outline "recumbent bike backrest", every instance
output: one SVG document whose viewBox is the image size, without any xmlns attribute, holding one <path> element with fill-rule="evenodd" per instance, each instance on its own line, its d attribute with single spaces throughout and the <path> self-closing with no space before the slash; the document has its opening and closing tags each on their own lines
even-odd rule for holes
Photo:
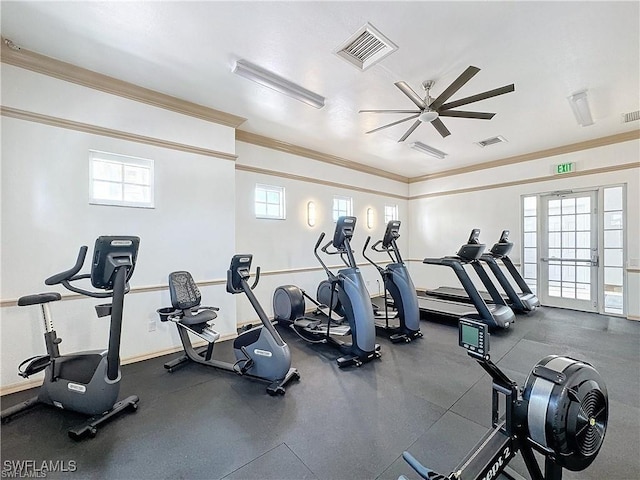
<svg viewBox="0 0 640 480">
<path fill-rule="evenodd" d="M 186 271 L 177 271 L 169 274 L 169 287 L 172 305 L 175 309 L 186 310 L 199 306 L 201 302 L 201 293 L 196 283 L 190 273 Z"/>
</svg>

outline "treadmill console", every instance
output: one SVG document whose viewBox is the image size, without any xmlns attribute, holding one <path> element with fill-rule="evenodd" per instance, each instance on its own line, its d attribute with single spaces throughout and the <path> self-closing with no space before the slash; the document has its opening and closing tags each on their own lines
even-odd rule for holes
<svg viewBox="0 0 640 480">
<path fill-rule="evenodd" d="M 494 257 L 498 258 L 502 258 L 506 256 L 512 251 L 513 243 L 509 241 L 509 230 L 503 230 L 498 243 L 494 244 L 491 249 L 490 252 Z"/>
<path fill-rule="evenodd" d="M 489 352 L 489 340 L 488 325 L 484 323 L 462 318 L 459 321 L 459 345 L 467 350 L 471 355 L 485 357 Z"/>
<path fill-rule="evenodd" d="M 387 224 L 384 236 L 382 242 L 382 248 L 389 248 L 393 240 L 399 238 L 399 230 L 401 223 L 399 220 L 390 220 Z"/>
<path fill-rule="evenodd" d="M 467 244 L 461 246 L 456 255 L 466 262 L 471 262 L 480 258 L 483 253 L 485 249 L 485 245 L 480 243 L 479 240 L 480 229 L 473 229 L 468 240 Z"/>
<path fill-rule="evenodd" d="M 343 216 L 338 218 L 332 242 L 334 248 L 342 251 L 345 247 L 345 239 L 350 241 L 353 236 L 354 231 L 356 223 L 356 217 L 352 216 Z"/>
</svg>

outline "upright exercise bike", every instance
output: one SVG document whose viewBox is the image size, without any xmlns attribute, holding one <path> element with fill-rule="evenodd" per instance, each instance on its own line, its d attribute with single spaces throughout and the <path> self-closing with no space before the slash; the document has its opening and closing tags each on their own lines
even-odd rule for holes
<svg viewBox="0 0 640 480">
<path fill-rule="evenodd" d="M 291 367 L 291 360 L 289 348 L 268 318 L 252 291 L 258 284 L 260 276 L 260 267 L 256 271 L 256 278 L 251 287 L 248 283 L 253 255 L 246 254 L 233 256 L 227 275 L 227 292 L 234 294 L 245 293 L 261 321 L 262 325 L 242 331 L 233 342 L 234 363 L 229 363 L 213 358 L 215 342 L 220 338 L 220 334 L 212 328 L 217 317 L 218 307 L 206 307 L 201 305 L 201 295 L 196 283 L 189 272 L 183 271 L 172 272 L 169 276 L 169 285 L 172 307 L 158 309 L 161 321 L 175 321 L 184 349 L 184 355 L 166 363 L 165 368 L 171 372 L 190 361 L 269 383 L 266 392 L 271 395 L 284 394 L 286 385 L 293 380 L 297 380 L 301 377 L 296 369 Z M 194 334 L 207 342 L 206 346 L 194 348 L 188 333 Z"/>
<path fill-rule="evenodd" d="M 45 280 L 46 285 L 62 285 L 70 291 L 94 298 L 112 298 L 112 303 L 95 306 L 98 317 L 111 316 L 108 348 L 65 355 L 60 355 L 59 346 L 62 340 L 56 335 L 48 303 L 62 299 L 61 295 L 55 292 L 30 295 L 18 299 L 18 306 L 41 305 L 45 331 L 44 336 L 47 354 L 26 359 L 19 367 L 19 375 L 25 378 L 44 370 L 44 380 L 37 396 L 1 412 L 2 421 L 6 422 L 13 416 L 40 403 L 46 404 L 92 416 L 88 421 L 68 431 L 70 437 L 77 440 L 87 436 L 95 436 L 99 425 L 125 410 L 136 411 L 139 399 L 134 394 L 117 403 L 121 378 L 119 352 L 123 314 L 124 296 L 129 290 L 128 282 L 134 270 L 140 238 L 127 236 L 100 236 L 95 243 L 90 274 L 78 274 L 84 263 L 87 251 L 86 245 L 81 247 L 74 267 Z M 89 291 L 71 283 L 89 278 L 93 287 L 102 291 Z"/>
<path fill-rule="evenodd" d="M 327 274 L 331 287 L 331 292 L 328 304 L 328 310 L 324 315 L 313 318 L 305 316 L 305 295 L 301 289 L 293 285 L 279 286 L 274 293 L 273 300 L 274 318 L 281 324 L 290 325 L 299 336 L 310 343 L 325 343 L 339 349 L 344 355 L 336 359 L 340 368 L 352 365 L 359 366 L 380 356 L 380 346 L 375 343 L 375 325 L 371 300 L 356 262 L 350 245 L 356 222 L 356 217 L 345 216 L 338 219 L 335 230 L 333 240 L 324 245 L 321 249 L 326 255 L 340 255 L 346 266 L 335 274 L 329 269 L 318 254 L 318 250 L 325 236 L 324 232 L 319 236 L 314 249 L 314 254 Z M 345 317 L 338 319 L 333 315 L 334 296 L 337 296 Z M 337 338 L 351 335 L 351 343 Z M 332 245 L 335 250 L 328 250 Z"/>
<path fill-rule="evenodd" d="M 383 252 L 389 255 L 391 262 L 383 268 L 366 255 L 366 250 L 372 237 L 368 236 L 363 247 L 363 255 L 378 271 L 383 279 L 384 291 L 383 302 L 384 300 L 383 315 L 376 311 L 376 328 L 377 332 L 387 335 L 393 343 L 404 342 L 409 342 L 416 338 L 422 337 L 420 330 L 420 314 L 415 287 L 400 254 L 396 241 L 399 237 L 399 229 L 401 222 L 396 219 L 388 222 L 383 239 L 378 241 L 371 245 L 371 249 L 376 252 Z M 399 325 L 391 325 L 389 307 L 388 294 L 390 294 L 395 309 L 394 314 L 398 317 Z M 379 322 L 381 316 L 384 320 L 384 323 Z"/>
</svg>

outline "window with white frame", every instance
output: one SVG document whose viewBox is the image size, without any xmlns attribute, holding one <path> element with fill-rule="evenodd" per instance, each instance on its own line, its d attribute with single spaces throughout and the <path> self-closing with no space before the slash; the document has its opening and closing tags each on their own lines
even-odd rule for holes
<svg viewBox="0 0 640 480">
<path fill-rule="evenodd" d="M 255 191 L 255 197 L 254 201 L 256 218 L 269 219 L 286 219 L 285 204 L 285 187 L 256 184 Z"/>
<path fill-rule="evenodd" d="M 386 225 L 389 221 L 395 220 L 398 220 L 398 205 L 385 205 L 384 210 L 384 220 Z"/>
<path fill-rule="evenodd" d="M 97 151 L 90 151 L 90 181 L 89 192 L 90 196 L 89 203 L 93 204 L 150 208 L 154 208 L 154 164 L 153 160 Z"/>
<path fill-rule="evenodd" d="M 604 188 L 603 197 L 604 202 L 603 215 L 603 224 L 604 228 L 603 237 L 604 243 L 603 247 L 604 289 L 604 313 L 624 314 L 624 191 L 623 186 L 616 186 Z"/>
<path fill-rule="evenodd" d="M 522 245 L 523 257 L 523 277 L 533 292 L 536 293 L 537 279 L 537 196 L 525 196 L 522 200 L 523 224 L 523 241 Z"/>
<path fill-rule="evenodd" d="M 339 217 L 344 216 L 351 216 L 353 209 L 353 202 L 351 197 L 334 196 L 333 201 L 333 222 L 337 221 Z"/>
</svg>

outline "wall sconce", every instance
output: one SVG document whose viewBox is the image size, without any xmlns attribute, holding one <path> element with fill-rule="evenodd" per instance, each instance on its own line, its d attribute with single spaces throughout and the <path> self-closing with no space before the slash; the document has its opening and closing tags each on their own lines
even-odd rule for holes
<svg viewBox="0 0 640 480">
<path fill-rule="evenodd" d="M 314 227 L 316 223 L 316 207 L 314 202 L 310 201 L 307 205 L 307 222 L 310 227 Z"/>
<path fill-rule="evenodd" d="M 374 224 L 374 212 L 373 208 L 368 208 L 366 212 L 366 221 L 367 227 L 368 229 L 372 229 Z"/>
</svg>

